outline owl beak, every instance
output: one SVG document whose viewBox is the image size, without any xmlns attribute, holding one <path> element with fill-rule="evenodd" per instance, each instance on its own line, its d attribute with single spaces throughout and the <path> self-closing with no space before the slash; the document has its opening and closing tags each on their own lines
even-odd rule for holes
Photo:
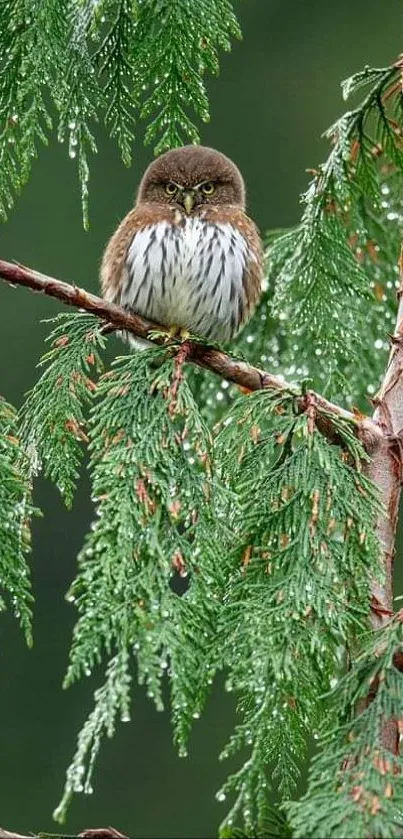
<svg viewBox="0 0 403 839">
<path fill-rule="evenodd" d="M 184 191 L 182 197 L 182 202 L 185 210 L 187 214 L 190 214 L 194 206 L 196 201 L 196 197 L 194 191 Z"/>
</svg>

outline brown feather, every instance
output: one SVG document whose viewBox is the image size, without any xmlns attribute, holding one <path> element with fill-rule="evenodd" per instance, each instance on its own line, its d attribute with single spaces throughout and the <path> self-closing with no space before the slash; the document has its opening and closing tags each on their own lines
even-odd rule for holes
<svg viewBox="0 0 403 839">
<path fill-rule="evenodd" d="M 175 223 L 175 212 L 170 208 L 153 204 L 145 204 L 131 210 L 122 221 L 108 243 L 102 259 L 100 274 L 102 292 L 105 299 L 114 302 L 120 295 L 120 290 L 127 272 L 125 264 L 128 250 L 134 235 L 140 230 L 148 225 L 164 221 Z"/>
<path fill-rule="evenodd" d="M 242 325 L 248 320 L 253 312 L 260 298 L 264 273 L 264 256 L 262 244 L 259 232 L 255 223 L 247 215 L 242 209 L 235 207 L 220 207 L 208 208 L 203 216 L 207 221 L 232 224 L 231 225 L 235 226 L 248 242 L 256 258 L 256 262 L 249 261 L 248 268 L 245 278 L 245 291 L 247 304 L 241 320 Z"/>
<path fill-rule="evenodd" d="M 204 204 L 232 204 L 245 208 L 245 188 L 242 176 L 238 168 L 228 157 L 214 149 L 206 147 L 190 145 L 170 150 L 160 156 L 149 165 L 140 183 L 137 199 L 137 206 L 144 202 L 157 201 L 164 204 L 173 204 L 173 198 L 166 195 L 164 188 L 167 182 L 171 181 L 187 188 L 191 188 L 204 181 L 211 181 L 217 186 L 213 195 L 204 199 Z"/>
</svg>

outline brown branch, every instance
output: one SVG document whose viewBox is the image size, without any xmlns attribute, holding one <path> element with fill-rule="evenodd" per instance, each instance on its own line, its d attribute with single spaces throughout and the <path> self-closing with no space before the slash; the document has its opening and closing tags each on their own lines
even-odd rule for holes
<svg viewBox="0 0 403 839">
<path fill-rule="evenodd" d="M 80 834 L 76 835 L 46 833 L 41 832 L 37 834 L 33 834 L 25 835 L 8 831 L 0 827 L 0 839 L 129 839 L 129 837 L 112 827 L 107 828 L 95 828 L 84 830 Z"/>
<path fill-rule="evenodd" d="M 403 471 L 402 447 L 403 441 L 403 245 L 399 261 L 400 281 L 397 293 L 398 307 L 395 332 L 391 339 L 392 345 L 385 375 L 379 391 L 374 400 L 375 409 L 373 420 L 381 430 L 383 436 L 378 447 L 366 469 L 366 473 L 379 488 L 382 500 L 388 514 L 379 517 L 377 530 L 383 553 L 385 577 L 384 586 L 374 586 L 374 614 L 373 624 L 375 628 L 385 623 L 393 610 L 393 563 L 395 547 L 395 537 Z"/>
<path fill-rule="evenodd" d="M 85 310 L 105 320 L 108 331 L 125 330 L 141 338 L 150 340 L 150 332 L 163 331 L 167 328 L 138 315 L 129 313 L 123 309 L 81 288 L 42 274 L 24 266 L 0 260 L 0 278 L 15 286 L 20 285 L 59 300 L 68 305 Z M 294 394 L 301 413 L 307 408 L 306 396 L 298 396 L 299 392 L 295 386 L 284 381 L 282 377 L 271 374 L 233 357 L 218 349 L 195 342 L 187 341 L 186 360 L 206 369 L 225 379 L 250 391 L 266 388 L 274 389 L 280 392 Z M 354 423 L 365 447 L 370 453 L 382 443 L 383 434 L 379 424 L 366 417 L 357 418 L 357 416 L 317 394 L 309 394 L 309 400 L 314 399 L 316 408 L 330 417 L 318 416 L 317 426 L 323 434 L 333 440 L 334 432 L 331 421 L 332 415 Z M 151 340 L 157 344 L 163 344 L 167 340 L 162 336 L 153 336 Z"/>
<path fill-rule="evenodd" d="M 377 524 L 377 532 L 382 551 L 383 582 L 374 581 L 372 587 L 371 623 L 376 630 L 383 627 L 390 619 L 393 613 L 393 570 L 396 530 L 403 473 L 403 300 L 403 244 L 399 261 L 400 281 L 397 293 L 398 307 L 395 332 L 391 339 L 391 350 L 385 375 L 379 391 L 374 401 L 375 409 L 373 420 L 382 432 L 379 444 L 370 461 L 365 467 L 366 474 L 378 487 L 386 513 L 380 515 Z M 399 748 L 399 736 L 397 720 L 386 720 L 383 731 L 382 746 L 397 755 Z"/>
</svg>

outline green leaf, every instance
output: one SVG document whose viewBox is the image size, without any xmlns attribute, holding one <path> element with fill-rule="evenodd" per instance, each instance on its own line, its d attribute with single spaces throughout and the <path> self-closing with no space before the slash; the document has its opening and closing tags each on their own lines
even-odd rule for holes
<svg viewBox="0 0 403 839">
<path fill-rule="evenodd" d="M 100 372 L 102 365 L 99 352 L 104 346 L 105 339 L 102 333 L 102 324 L 90 314 L 75 313 L 56 317 L 52 322 L 57 324 L 48 339 L 53 348 L 41 359 L 40 366 L 45 368 L 40 378 L 28 396 L 21 411 L 21 435 L 34 472 L 43 466 L 45 475 L 53 481 L 61 493 L 67 506 L 71 506 L 83 454 L 82 443 L 87 441 L 85 410 L 90 403 L 96 386 L 89 374 Z"/>
<path fill-rule="evenodd" d="M 287 799 L 295 786 L 308 739 L 319 726 L 326 710 L 323 697 L 342 666 L 342 647 L 349 645 L 366 622 L 370 591 L 370 577 L 379 573 L 379 548 L 374 530 L 379 504 L 375 490 L 361 472 L 362 449 L 348 423 L 325 413 L 340 444 L 330 444 L 319 431 L 321 411 L 297 415 L 293 396 L 262 391 L 238 401 L 224 423 L 217 441 L 219 459 L 238 497 L 240 515 L 235 512 L 232 527 L 238 535 L 238 544 L 227 559 L 228 577 L 218 635 L 221 658 L 228 675 L 226 689 L 237 692 L 240 721 L 221 756 L 226 758 L 247 748 L 248 756 L 241 768 L 226 780 L 218 796 L 220 801 L 233 792 L 236 800 L 224 822 L 224 831 L 229 824 L 241 826 L 247 836 L 264 830 L 266 797 L 260 798 L 271 777 L 282 797 Z"/>
<path fill-rule="evenodd" d="M 7 599 L 0 598 L 0 610 L 5 609 L 9 600 L 16 617 L 19 621 L 28 645 L 32 646 L 32 607 L 33 597 L 31 592 L 30 571 L 26 558 L 31 548 L 30 522 L 33 515 L 38 515 L 39 511 L 33 507 L 31 481 L 28 461 L 19 441 L 16 412 L 4 399 L 0 399 L 0 587 Z"/>
<path fill-rule="evenodd" d="M 362 639 L 361 650 L 351 665 L 349 672 L 340 680 L 331 696 L 332 711 L 322 728 L 319 754 L 313 759 L 310 770 L 308 790 L 299 802 L 294 802 L 289 805 L 293 835 L 300 837 L 311 836 L 316 839 L 325 835 L 331 839 L 340 839 L 347 834 L 358 839 L 371 835 L 386 839 L 400 837 L 402 830 L 403 786 L 401 780 L 403 761 L 400 756 L 382 746 L 384 728 L 388 721 L 393 725 L 403 717 L 403 676 L 395 663 L 396 652 L 401 651 L 403 642 L 401 614 L 397 614 L 383 629 L 366 634 Z"/>
<path fill-rule="evenodd" d="M 221 583 L 217 568 L 223 565 L 229 539 L 224 514 L 228 502 L 227 495 L 214 480 L 210 433 L 201 418 L 185 379 L 178 377 L 175 363 L 163 347 L 116 359 L 112 369 L 100 379 L 89 428 L 93 500 L 96 505 L 96 518 L 79 557 L 79 572 L 67 596 L 78 608 L 79 616 L 75 629 L 66 686 L 91 670 L 106 657 L 110 660 L 123 647 L 137 660 L 137 676 L 160 711 L 163 707 L 162 682 L 168 671 L 171 683 L 173 724 L 180 753 L 184 755 L 191 722 L 200 715 L 217 663 L 210 651 L 217 628 L 218 591 Z M 114 720 L 126 678 L 122 686 L 114 676 L 114 695 L 107 686 L 96 694 L 95 708 L 79 737 L 78 748 L 68 773 L 63 803 L 56 815 L 60 818 L 72 793 L 78 789 L 87 757 L 89 778 L 105 725 L 104 703 Z"/>
</svg>

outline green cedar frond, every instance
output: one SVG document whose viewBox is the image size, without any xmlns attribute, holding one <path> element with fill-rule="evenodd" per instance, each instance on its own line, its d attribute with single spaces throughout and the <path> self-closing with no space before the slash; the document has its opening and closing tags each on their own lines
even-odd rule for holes
<svg viewBox="0 0 403 839">
<path fill-rule="evenodd" d="M 379 550 L 374 528 L 379 502 L 371 484 L 359 470 L 364 453 L 349 424 L 336 418 L 335 432 L 342 445 L 330 444 L 312 425 L 308 416 L 295 414 L 294 396 L 258 392 L 238 402 L 227 416 L 217 442 L 217 456 L 237 496 L 242 517 L 231 522 L 239 541 L 229 560 L 228 579 L 220 621 L 219 643 L 223 663 L 228 672 L 227 688 L 240 694 L 239 711 L 242 719 L 223 754 L 224 758 L 249 745 L 250 755 L 240 770 L 225 782 L 218 798 L 235 791 L 237 801 L 224 822 L 224 835 L 230 823 L 242 822 L 247 835 L 263 826 L 256 792 L 266 783 L 269 769 L 281 795 L 287 798 L 293 788 L 309 734 L 318 727 L 324 709 L 322 697 L 342 665 L 342 650 L 365 624 L 369 599 L 369 574 L 379 574 Z"/>
<path fill-rule="evenodd" d="M 89 428 L 93 495 L 97 516 L 79 558 L 79 573 L 67 596 L 79 609 L 66 685 L 92 670 L 105 656 L 109 658 L 124 647 L 136 658 L 138 682 L 146 685 L 148 696 L 162 709 L 162 680 L 168 671 L 171 683 L 173 724 L 181 755 L 185 753 L 187 736 L 193 719 L 199 716 L 218 661 L 210 651 L 217 629 L 220 575 L 214 571 L 224 566 L 229 541 L 226 520 L 227 495 L 214 480 L 210 435 L 200 415 L 186 381 L 176 379 L 175 364 L 163 347 L 117 359 L 111 371 L 100 378 Z M 96 706 L 80 736 L 77 753 L 68 772 L 63 803 L 57 813 L 61 815 L 84 770 L 82 766 L 89 753 L 89 775 L 104 727 L 104 701 L 114 719 L 121 689 L 117 687 L 115 700 L 107 687 L 96 694 Z M 187 579 L 189 588 L 181 597 L 176 591 L 175 577 Z"/>
<path fill-rule="evenodd" d="M 139 105 L 139 99 L 135 94 L 135 87 L 138 82 L 136 66 L 137 44 L 137 31 L 135 6 L 133 0 L 118 0 L 117 7 L 114 11 L 114 16 L 98 52 L 99 70 L 101 78 L 106 77 L 104 91 L 108 104 L 105 116 L 105 122 L 110 131 L 110 135 L 116 139 L 125 165 L 130 167 L 132 156 L 131 150 L 134 138 L 135 112 Z"/>
<path fill-rule="evenodd" d="M 363 383 L 370 388 L 369 393 L 374 395 L 387 350 L 385 318 L 390 321 L 395 307 L 394 285 L 399 243 L 403 227 L 400 196 L 403 170 L 403 149 L 401 139 L 402 95 L 400 83 L 400 62 L 387 68 L 367 69 L 344 84 L 345 94 L 351 94 L 368 84 L 369 91 L 357 107 L 343 115 L 325 134 L 333 146 L 325 163 L 316 170 L 311 184 L 303 198 L 304 210 L 300 224 L 288 231 L 277 231 L 268 242 L 268 287 L 255 317 L 237 342 L 237 347 L 256 363 L 280 370 L 287 378 L 311 376 L 315 386 L 335 397 L 365 407 Z"/>
<path fill-rule="evenodd" d="M 37 141 L 47 144 L 48 132 L 52 124 L 43 93 L 44 85 L 50 84 L 50 60 L 48 38 L 57 44 L 57 35 L 54 30 L 53 0 L 42 2 L 35 0 L 4 0 L 0 6 L 0 218 L 6 220 L 8 210 L 13 206 L 15 194 L 19 192 L 28 179 L 33 159 L 37 156 Z"/>
<path fill-rule="evenodd" d="M 82 211 L 84 228 L 88 229 L 89 224 L 88 211 L 88 182 L 89 178 L 88 151 L 95 153 L 97 148 L 90 123 L 97 120 L 97 110 L 104 105 L 104 99 L 96 76 L 88 40 L 90 33 L 94 38 L 93 17 L 82 10 L 78 13 L 76 4 L 73 2 L 67 12 L 66 51 L 62 58 L 59 72 L 55 78 L 54 100 L 59 113 L 58 134 L 59 143 L 68 140 L 68 154 L 71 159 L 77 159 L 79 179 L 81 188 Z"/>
<path fill-rule="evenodd" d="M 26 455 L 22 449 L 18 437 L 17 417 L 13 408 L 4 400 L 0 398 L 0 588 L 7 597 L 22 628 L 28 645 L 32 645 L 32 618 L 31 605 L 33 598 L 31 593 L 30 574 L 26 559 L 31 547 L 30 528 L 30 521 L 33 515 L 39 513 L 32 505 L 31 483 Z M 0 610 L 6 609 L 6 602 L 0 595 Z"/>
<path fill-rule="evenodd" d="M 85 423 L 85 409 L 91 401 L 95 386 L 89 375 L 90 371 L 99 372 L 102 367 L 99 350 L 103 348 L 105 341 L 100 322 L 90 314 L 75 313 L 56 317 L 51 322 L 57 324 L 48 339 L 53 347 L 43 357 L 39 366 L 46 369 L 28 396 L 21 411 L 21 436 L 35 472 L 43 464 L 45 473 L 57 486 L 67 505 L 71 506 L 82 457 L 82 442 L 86 442 Z"/>
<path fill-rule="evenodd" d="M 137 678 L 160 710 L 162 706 L 162 680 L 169 675 L 174 733 L 180 754 L 185 755 L 191 724 L 200 715 L 216 670 L 225 670 L 227 689 L 237 693 L 240 720 L 223 753 L 223 758 L 249 748 L 249 758 L 224 784 L 218 799 L 235 793 L 235 801 L 221 829 L 224 837 L 241 828 L 248 835 L 266 835 L 274 818 L 266 799 L 269 784 L 287 799 L 295 784 L 310 734 L 321 727 L 326 709 L 325 694 L 342 669 L 344 648 L 352 644 L 366 622 L 370 577 L 379 573 L 374 522 L 379 510 L 378 496 L 360 470 L 366 456 L 356 435 L 354 425 L 313 404 L 301 415 L 301 400 L 295 387 L 279 392 L 264 390 L 237 401 L 222 422 L 215 443 L 171 348 L 159 347 L 117 359 L 96 385 L 88 378 L 90 367 L 100 370 L 99 350 L 104 344 L 102 329 L 91 316 L 80 314 L 58 318 L 44 372 L 22 411 L 23 440 L 33 465 L 38 458 L 71 503 L 84 434 L 89 443 L 92 492 L 97 514 L 79 557 L 79 571 L 67 597 L 79 608 L 66 686 L 106 661 L 106 684 L 96 692 L 94 708 L 80 735 L 56 818 L 62 819 L 73 792 L 89 785 L 103 734 L 112 732 L 119 716 L 128 717 L 130 683 L 136 663 Z M 332 444 L 319 433 L 317 424 L 332 428 Z M 84 433 L 85 408 L 92 404 L 90 420 Z M 186 591 L 180 595 L 177 579 L 186 578 Z"/>
<path fill-rule="evenodd" d="M 355 839 L 370 835 L 386 839 L 401 836 L 403 825 L 403 805 L 402 758 L 382 748 L 382 730 L 389 720 L 401 720 L 403 712 L 403 675 L 395 665 L 395 656 L 403 651 L 402 614 L 398 613 L 382 630 L 367 634 L 362 649 L 347 675 L 340 681 L 331 696 L 333 711 L 322 730 L 321 751 L 312 761 L 307 792 L 300 801 L 288 805 L 295 837 L 309 836 L 315 839 L 324 836 L 335 839 L 348 835 Z"/>
<path fill-rule="evenodd" d="M 346 239 L 346 231 L 341 219 L 329 211 L 319 222 L 316 218 L 305 218 L 300 226 L 276 240 L 271 249 L 271 257 L 276 264 L 281 263 L 282 267 L 276 278 L 276 290 L 273 302 L 273 315 L 281 314 L 301 331 L 307 343 L 315 341 L 317 354 L 325 354 L 329 367 L 338 364 L 353 351 L 357 354 L 363 322 L 359 307 L 360 299 L 364 298 L 367 302 L 370 295 L 367 278 Z M 332 329 L 325 329 L 323 324 L 330 324 Z"/>
<path fill-rule="evenodd" d="M 47 143 L 52 123 L 52 111 L 57 110 L 57 134 L 60 142 L 66 141 L 69 157 L 78 163 L 84 226 L 88 228 L 88 188 L 89 172 L 88 153 L 97 151 L 93 126 L 102 114 L 110 136 L 116 138 L 124 163 L 130 165 L 136 115 L 151 121 L 146 132 L 146 142 L 157 141 L 155 152 L 189 141 L 198 142 L 198 131 L 188 112 L 205 122 L 209 117 L 204 73 L 218 73 L 218 50 L 229 50 L 231 37 L 240 37 L 240 30 L 230 0 L 115 0 L 2 0 L 0 7 L 0 195 L 0 217 L 5 218 L 17 194 L 29 176 L 38 141 Z"/>
<path fill-rule="evenodd" d="M 157 115 L 150 124 L 146 133 L 146 144 L 161 136 L 155 148 L 156 154 L 174 146 L 182 145 L 186 136 L 194 143 L 199 139 L 196 127 L 187 115 L 188 108 L 192 109 L 204 122 L 209 120 L 208 101 L 203 76 L 206 70 L 218 74 L 218 49 L 230 50 L 230 37 L 240 37 L 240 30 L 229 0 L 201 0 L 191 3 L 184 0 L 143 0 L 139 5 L 138 33 L 139 59 L 138 83 L 136 89 L 137 95 L 141 96 L 142 84 L 146 83 L 152 90 L 142 109 L 142 116 L 147 119 L 156 111 Z"/>
<path fill-rule="evenodd" d="M 91 780 L 95 761 L 99 750 L 101 736 L 105 734 L 109 737 L 113 737 L 117 718 L 126 722 L 130 721 L 130 688 L 131 678 L 128 670 L 129 666 L 130 655 L 126 647 L 122 647 L 111 660 L 108 665 L 105 684 L 94 693 L 95 706 L 85 723 L 78 737 L 77 750 L 72 763 L 68 769 L 65 789 L 62 800 L 52 816 L 59 822 L 64 822 L 67 808 L 74 792 L 92 792 Z M 88 767 L 85 766 L 88 759 Z"/>
<path fill-rule="evenodd" d="M 295 258 L 291 247 L 300 230 L 291 230 L 287 238 L 282 234 L 281 246 L 275 247 L 276 235 L 270 239 L 268 264 L 269 284 L 257 313 L 238 340 L 236 349 L 258 365 L 284 375 L 288 381 L 310 377 L 314 388 L 331 394 L 333 398 L 368 412 L 368 397 L 373 397 L 379 386 L 389 351 L 388 334 L 393 332 L 396 315 L 396 290 L 398 282 L 397 264 L 403 227 L 402 197 L 403 179 L 398 173 L 390 173 L 381 180 L 382 207 L 379 213 L 366 208 L 366 230 L 362 229 L 360 208 L 358 216 L 352 214 L 347 232 L 352 253 L 365 276 L 370 298 L 366 293 L 352 301 L 352 313 L 341 312 L 338 294 L 334 294 L 328 302 L 340 315 L 341 323 L 352 330 L 348 337 L 347 348 L 352 337 L 351 353 L 342 346 L 338 355 L 330 348 L 330 356 L 323 349 L 324 342 L 329 347 L 333 328 L 330 321 L 326 330 L 313 332 L 309 325 L 299 327 L 294 321 L 294 330 L 289 330 L 289 320 L 300 305 L 299 288 L 294 286 L 295 303 L 286 301 L 283 309 L 277 308 L 275 318 L 272 304 L 278 276 L 286 262 Z M 224 405 L 222 400 L 217 406 L 211 405 L 210 411 L 218 415 Z M 340 321 L 335 325 L 336 335 L 340 337 Z M 311 337 L 307 340 L 308 330 Z M 329 318 L 333 316 L 330 309 Z"/>
<path fill-rule="evenodd" d="M 356 264 L 351 270 L 352 276 L 365 276 L 365 285 L 351 302 L 345 287 L 341 293 L 348 302 L 348 312 L 342 309 L 338 290 L 333 286 L 333 294 L 326 300 L 325 281 L 321 274 L 315 291 L 320 297 L 317 313 L 315 309 L 314 296 L 307 299 L 313 307 L 313 318 L 305 324 L 304 309 L 301 305 L 302 293 L 294 279 L 288 278 L 291 297 L 274 311 L 272 301 L 282 296 L 282 290 L 276 292 L 277 276 L 283 277 L 284 265 L 294 265 L 297 258 L 292 249 L 293 243 L 302 236 L 299 227 L 269 246 L 269 285 L 255 318 L 240 339 L 239 346 L 256 364 L 281 373 L 289 380 L 311 377 L 314 387 L 363 410 L 368 411 L 367 396 L 372 397 L 378 388 L 389 350 L 387 334 L 393 332 L 396 311 L 397 263 L 403 227 L 402 196 L 402 176 L 398 173 L 389 173 L 380 181 L 381 205 L 380 212 L 365 208 L 366 228 L 363 228 L 361 220 L 363 212 L 361 204 L 351 211 L 349 222 L 345 229 L 351 256 Z M 310 251 L 315 252 L 321 237 L 316 237 L 310 241 L 304 240 L 307 250 L 302 259 L 302 265 L 308 261 Z M 317 321 L 324 312 L 328 314 L 328 326 L 324 330 Z M 328 243 L 328 259 L 332 257 L 335 240 Z M 342 281 L 348 281 L 350 275 L 343 270 Z M 291 318 L 294 322 L 294 329 L 290 331 L 288 324 Z M 344 346 L 339 346 L 343 332 L 346 340 Z M 325 261 L 323 274 L 330 275 Z M 329 287 L 335 280 L 335 274 L 329 278 Z M 338 315 L 336 323 L 332 324 L 333 313 Z M 346 242 L 342 241 L 341 252 L 345 252 Z M 321 293 L 324 297 L 324 309 L 321 305 Z M 335 257 L 339 260 L 339 249 Z"/>
<path fill-rule="evenodd" d="M 363 87 L 366 87 L 371 84 L 375 85 L 377 89 L 382 89 L 389 80 L 394 71 L 389 68 L 372 68 L 367 66 L 362 70 L 357 72 L 341 82 L 342 95 L 344 100 L 347 101 L 350 96 L 355 93 Z"/>
<path fill-rule="evenodd" d="M 352 206 L 346 218 L 333 214 L 326 216 L 323 226 L 317 222 L 305 227 L 301 224 L 289 230 L 272 231 L 267 237 L 267 283 L 258 309 L 233 346 L 232 354 L 285 377 L 288 382 L 310 378 L 312 387 L 338 401 L 366 412 L 380 384 L 389 351 L 388 334 L 393 333 L 396 314 L 396 290 L 398 283 L 398 259 L 403 230 L 403 176 L 399 171 L 386 169 L 380 176 L 380 209 L 374 210 L 362 197 Z M 192 370 L 191 374 L 205 418 L 217 422 L 238 395 L 235 387 L 202 371 Z M 348 287 L 351 275 L 353 290 Z"/>
</svg>

